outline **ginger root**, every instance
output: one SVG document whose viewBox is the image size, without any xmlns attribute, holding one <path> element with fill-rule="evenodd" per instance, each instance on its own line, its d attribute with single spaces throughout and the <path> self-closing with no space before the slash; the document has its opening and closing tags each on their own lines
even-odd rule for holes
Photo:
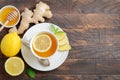
<svg viewBox="0 0 120 80">
<path fill-rule="evenodd" d="M 30 22 L 31 24 L 32 18 L 31 17 L 33 16 L 33 12 L 27 8 L 26 7 L 24 12 L 22 12 L 21 16 L 22 14 L 22 19 L 20 25 L 18 29 L 18 33 L 21 34 L 27 29 L 28 29 L 29 25 Z"/>
<path fill-rule="evenodd" d="M 50 10 L 50 7 L 46 4 L 42 2 L 40 2 L 36 5 L 36 9 L 34 11 L 33 19 L 33 23 L 38 23 L 38 21 L 43 22 L 46 20 L 42 17 L 51 18 L 52 16 L 52 14 Z"/>
<path fill-rule="evenodd" d="M 40 22 L 38 21 L 43 22 L 45 21 L 44 17 L 49 18 L 51 18 L 53 16 L 51 10 L 50 12 L 50 8 L 46 3 L 40 2 L 35 6 L 37 7 L 33 10 L 35 11 L 33 12 L 27 8 L 25 8 L 24 12 L 22 12 L 21 16 L 22 14 L 22 19 L 20 23 L 20 25 L 18 29 L 18 31 L 16 27 L 11 28 L 9 31 L 10 32 L 17 32 L 18 34 L 22 34 L 25 30 L 29 28 L 29 24 L 31 23 L 35 23 L 36 24 Z"/>
<path fill-rule="evenodd" d="M 14 27 L 9 30 L 9 32 L 18 32 L 16 33 L 21 34 L 29 27 L 29 23 L 33 22 L 32 21 L 32 18 L 31 17 L 33 16 L 33 12 L 27 8 L 26 7 L 24 12 L 22 12 L 21 17 L 22 15 L 22 19 L 19 27 L 17 31 L 17 29 L 18 28 Z"/>
</svg>

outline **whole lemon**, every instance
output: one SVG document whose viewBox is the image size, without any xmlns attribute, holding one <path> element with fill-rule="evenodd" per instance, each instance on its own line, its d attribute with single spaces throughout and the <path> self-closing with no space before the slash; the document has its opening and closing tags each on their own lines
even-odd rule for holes
<svg viewBox="0 0 120 80">
<path fill-rule="evenodd" d="M 17 55 L 17 54 L 20 50 L 21 46 L 21 40 L 17 33 L 15 32 L 11 33 L 9 33 L 4 36 L 1 42 L 1 50 L 4 55 L 8 57 L 11 57 Z"/>
</svg>

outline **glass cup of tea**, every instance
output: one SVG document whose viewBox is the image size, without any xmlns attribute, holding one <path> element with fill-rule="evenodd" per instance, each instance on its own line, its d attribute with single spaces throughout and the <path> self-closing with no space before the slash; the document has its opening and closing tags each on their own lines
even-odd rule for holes
<svg viewBox="0 0 120 80">
<path fill-rule="evenodd" d="M 41 59 L 47 59 L 54 55 L 56 52 L 58 48 L 58 41 L 55 35 L 49 31 L 42 31 L 40 32 L 33 37 L 30 42 L 30 49 L 33 55 L 38 58 Z"/>
</svg>

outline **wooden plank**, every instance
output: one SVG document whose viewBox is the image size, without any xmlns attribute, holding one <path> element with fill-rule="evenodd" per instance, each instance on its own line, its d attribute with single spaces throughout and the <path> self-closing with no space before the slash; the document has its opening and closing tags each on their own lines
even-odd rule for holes
<svg viewBox="0 0 120 80">
<path fill-rule="evenodd" d="M 59 25 L 61 26 L 59 27 L 70 29 L 81 29 L 96 28 L 101 28 L 99 29 L 106 28 L 114 28 L 119 26 L 120 25 L 119 21 L 120 23 L 120 18 L 119 16 L 118 18 L 119 14 L 113 14 L 115 15 L 111 14 L 104 14 L 94 13 L 91 13 L 87 14 L 63 14 L 62 16 L 59 14 L 54 14 L 53 18 L 50 19 L 52 20 L 48 21 Z"/>
<path fill-rule="evenodd" d="M 120 75 L 82 75 L 80 79 L 81 80 L 119 80 L 120 79 Z"/>
<path fill-rule="evenodd" d="M 110 60 L 106 59 L 96 59 L 96 74 L 100 74 L 98 75 L 102 74 L 106 75 L 104 74 L 108 75 L 107 74 L 114 75 L 117 74 L 115 75 L 120 74 L 120 68 L 119 70 L 120 64 L 120 59 L 108 59 Z"/>
</svg>

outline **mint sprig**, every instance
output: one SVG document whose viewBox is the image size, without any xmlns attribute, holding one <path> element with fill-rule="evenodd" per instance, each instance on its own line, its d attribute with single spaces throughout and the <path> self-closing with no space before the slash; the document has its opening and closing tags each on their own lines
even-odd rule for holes
<svg viewBox="0 0 120 80">
<path fill-rule="evenodd" d="M 52 24 L 51 27 L 51 29 L 54 34 L 59 32 L 63 32 L 64 31 L 60 31 L 59 28 L 56 28 L 55 25 Z"/>
</svg>

